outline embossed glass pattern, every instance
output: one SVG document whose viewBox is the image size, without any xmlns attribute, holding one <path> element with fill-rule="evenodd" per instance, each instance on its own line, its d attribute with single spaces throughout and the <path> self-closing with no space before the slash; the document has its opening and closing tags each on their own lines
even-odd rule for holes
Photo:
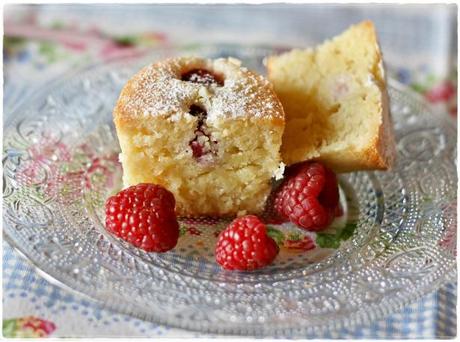
<svg viewBox="0 0 460 342">
<path fill-rule="evenodd" d="M 83 294 L 111 308 L 148 320 L 203 332 L 252 335 L 278 335 L 303 336 L 307 334 L 373 320 L 393 311 L 455 277 L 456 191 L 456 128 L 449 118 L 433 114 L 422 100 L 408 90 L 392 82 L 389 90 L 398 151 L 398 163 L 391 172 L 357 172 L 339 176 L 345 220 L 355 220 L 357 228 L 350 239 L 343 242 L 337 250 L 323 249 L 321 255 L 281 253 L 270 267 L 251 273 L 222 271 L 214 261 L 213 249 L 217 233 L 224 228 L 227 221 L 209 218 L 194 220 L 181 218 L 181 227 L 191 232 L 180 237 L 178 247 L 165 254 L 144 253 L 107 234 L 103 228 L 105 199 L 121 188 L 121 168 L 118 162 L 119 149 L 111 120 L 111 112 L 123 83 L 144 64 L 172 54 L 168 49 L 134 61 L 120 60 L 79 71 L 67 76 L 22 104 L 15 113 L 6 113 L 3 163 L 4 231 L 6 239 L 52 281 Z M 272 51 L 268 48 L 248 48 L 236 46 L 211 47 L 192 51 L 174 51 L 175 55 L 192 53 L 214 58 L 223 53 L 238 57 L 248 66 L 263 72 L 262 59 Z M 201 233 L 199 245 L 193 238 L 194 228 Z M 280 230 L 293 230 L 289 225 L 283 225 Z"/>
</svg>

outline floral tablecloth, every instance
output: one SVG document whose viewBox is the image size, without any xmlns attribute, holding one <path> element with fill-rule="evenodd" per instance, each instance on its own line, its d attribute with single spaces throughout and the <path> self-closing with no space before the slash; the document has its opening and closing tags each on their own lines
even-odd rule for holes
<svg viewBox="0 0 460 342">
<path fill-rule="evenodd" d="M 409 86 L 424 96 L 437 110 L 457 116 L 456 24 L 454 7 L 445 5 L 435 6 L 367 6 L 269 5 L 256 7 L 234 6 L 112 6 L 7 6 L 5 13 L 4 66 L 5 85 L 4 96 L 4 116 L 8 115 L 25 99 L 44 85 L 74 68 L 123 56 L 136 56 L 157 47 L 193 46 L 212 43 L 267 44 L 281 47 L 290 46 L 307 46 L 333 35 L 359 20 L 370 18 L 376 23 L 390 76 Z M 4 337 L 25 336 L 79 337 L 112 336 L 202 336 L 197 333 L 154 324 L 106 310 L 50 283 L 4 241 L 3 246 L 3 331 Z M 339 331 L 332 331 L 322 336 L 305 336 L 329 338 L 428 338 L 456 336 L 456 284 L 448 284 L 436 292 L 392 315 L 369 326 L 353 327 Z M 335 18 L 327 27 L 318 24 L 326 18 Z"/>
</svg>

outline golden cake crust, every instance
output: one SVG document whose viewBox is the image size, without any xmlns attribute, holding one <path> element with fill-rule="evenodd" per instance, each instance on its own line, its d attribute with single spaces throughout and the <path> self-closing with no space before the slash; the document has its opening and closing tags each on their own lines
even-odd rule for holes
<svg viewBox="0 0 460 342">
<path fill-rule="evenodd" d="M 168 59 L 146 66 L 128 81 L 122 90 L 113 113 L 115 125 L 127 124 L 134 119 L 146 117 L 161 117 L 174 120 L 175 116 L 187 113 L 189 107 L 199 99 L 207 111 L 208 121 L 216 120 L 220 118 L 243 117 L 250 119 L 267 120 L 277 125 L 284 125 L 284 112 L 270 82 L 263 77 L 241 66 L 239 60 L 232 58 L 211 60 L 194 57 L 180 57 Z M 181 74 L 196 68 L 206 69 L 222 75 L 225 81 L 222 87 L 213 85 L 206 87 L 201 84 L 181 81 Z"/>
</svg>

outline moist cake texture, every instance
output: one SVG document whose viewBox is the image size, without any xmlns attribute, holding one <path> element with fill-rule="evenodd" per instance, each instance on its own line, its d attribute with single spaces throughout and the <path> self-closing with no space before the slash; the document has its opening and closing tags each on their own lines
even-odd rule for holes
<svg viewBox="0 0 460 342">
<path fill-rule="evenodd" d="M 211 60 L 193 57 L 182 57 L 169 59 L 146 66 L 128 81 L 121 93 L 113 113 L 117 134 L 121 148 L 120 158 L 123 168 L 123 181 L 125 186 L 141 183 L 153 183 L 163 185 L 175 195 L 177 214 L 190 216 L 209 215 L 227 216 L 242 213 L 260 213 L 271 188 L 271 179 L 281 165 L 280 149 L 284 125 L 284 113 L 281 105 L 269 82 L 263 77 L 241 67 L 240 61 L 232 58 Z"/>
<path fill-rule="evenodd" d="M 288 165 L 307 160 L 318 160 L 337 172 L 344 172 L 369 169 L 388 169 L 393 164 L 395 156 L 395 147 L 389 110 L 385 76 L 382 58 L 374 26 L 369 20 L 349 28 L 338 36 L 317 47 L 303 50 L 296 49 L 277 56 L 270 56 L 266 61 L 268 77 L 281 101 L 286 115 L 286 123 L 281 150 L 283 161 Z"/>
</svg>

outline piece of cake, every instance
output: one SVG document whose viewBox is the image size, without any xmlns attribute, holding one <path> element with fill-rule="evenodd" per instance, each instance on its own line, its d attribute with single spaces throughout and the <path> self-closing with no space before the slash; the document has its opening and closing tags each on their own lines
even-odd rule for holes
<svg viewBox="0 0 460 342">
<path fill-rule="evenodd" d="M 280 167 L 280 149 L 284 125 L 284 115 L 282 107 L 269 82 L 264 78 L 240 66 L 240 61 L 232 58 L 211 60 L 191 57 L 183 57 L 165 60 L 145 67 L 128 81 L 120 95 L 114 111 L 114 121 L 122 153 L 120 157 L 123 168 L 123 179 L 125 187 L 140 183 L 153 183 L 163 185 L 175 195 L 177 214 L 190 216 L 207 215 L 227 216 L 243 212 L 258 213 L 263 211 L 265 201 L 271 189 L 271 179 Z"/>
<path fill-rule="evenodd" d="M 382 58 L 373 24 L 368 20 L 350 28 L 338 36 L 317 47 L 303 50 L 296 49 L 280 55 L 267 58 L 266 63 L 269 78 L 284 108 L 286 119 L 286 123 L 281 151 L 283 160 L 287 165 L 311 159 L 320 161 L 337 172 L 343 172 L 370 169 L 386 169 L 392 166 L 395 155 L 395 147 L 388 105 L 388 96 Z"/>
</svg>

